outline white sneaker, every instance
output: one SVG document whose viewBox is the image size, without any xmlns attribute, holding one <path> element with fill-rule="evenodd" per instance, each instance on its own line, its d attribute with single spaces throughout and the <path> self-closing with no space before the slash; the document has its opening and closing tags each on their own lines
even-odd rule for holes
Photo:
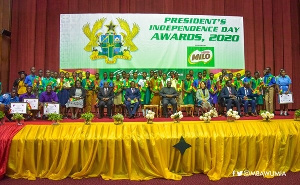
<svg viewBox="0 0 300 185">
<path fill-rule="evenodd" d="M 280 111 L 280 116 L 284 115 L 283 114 L 283 111 Z"/>
<path fill-rule="evenodd" d="M 287 116 L 287 111 L 285 111 L 284 114 L 284 116 Z"/>
</svg>

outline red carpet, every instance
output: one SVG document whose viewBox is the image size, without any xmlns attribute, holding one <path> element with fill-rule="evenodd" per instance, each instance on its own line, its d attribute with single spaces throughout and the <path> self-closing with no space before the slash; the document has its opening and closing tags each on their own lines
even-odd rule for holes
<svg viewBox="0 0 300 185">
<path fill-rule="evenodd" d="M 19 130 L 23 128 L 23 126 L 18 126 L 14 123 L 13 125 L 9 124 L 10 125 L 1 125 L 0 128 L 0 179 L 3 178 L 4 174 L 6 173 L 6 169 L 9 153 L 11 141 L 12 139 Z"/>
<path fill-rule="evenodd" d="M 63 179 L 65 180 L 56 181 L 45 179 L 38 179 L 34 181 L 30 181 L 25 179 L 11 179 L 6 177 L 0 181 L 0 185 L 300 185 L 300 173 L 296 173 L 288 172 L 286 176 L 280 177 L 275 177 L 271 179 L 260 177 L 253 177 L 255 176 L 247 177 L 241 177 L 223 178 L 218 181 L 210 181 L 207 175 L 201 174 L 196 174 L 192 176 L 187 177 L 183 177 L 182 181 L 175 181 L 163 179 L 154 179 L 147 181 L 136 181 L 124 180 L 106 181 L 100 178 L 90 178 L 77 180 L 69 178 Z"/>
</svg>

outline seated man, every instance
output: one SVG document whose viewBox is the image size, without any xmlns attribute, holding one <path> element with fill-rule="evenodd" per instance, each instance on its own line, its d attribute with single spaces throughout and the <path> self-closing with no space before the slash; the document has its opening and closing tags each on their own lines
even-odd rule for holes
<svg viewBox="0 0 300 185">
<path fill-rule="evenodd" d="M 35 94 L 32 93 L 32 86 L 27 86 L 26 89 L 26 93 L 21 95 L 20 96 L 19 98 L 20 102 L 23 102 L 24 99 L 31 98 L 37 98 Z M 27 119 L 30 120 L 30 119 L 35 120 L 35 118 L 39 110 L 28 110 L 27 115 L 28 115 Z"/>
<path fill-rule="evenodd" d="M 43 114 L 43 109 L 44 103 L 58 103 L 58 97 L 56 93 L 52 90 L 52 86 L 51 85 L 47 85 L 46 87 L 46 91 L 41 93 L 39 100 L 40 102 L 39 109 L 39 111 L 40 109 Z M 46 115 L 43 115 L 43 119 L 47 118 L 46 117 Z"/>
<path fill-rule="evenodd" d="M 0 111 L 4 112 L 5 113 L 7 118 L 8 118 L 10 122 L 12 117 L 12 116 L 13 115 L 9 114 L 10 107 L 10 103 L 19 102 L 19 97 L 17 95 L 17 90 L 14 88 L 13 88 L 11 93 L 7 93 L 2 95 L 1 97 L 0 95 Z"/>
<path fill-rule="evenodd" d="M 251 107 L 251 114 L 252 116 L 256 116 L 256 100 L 254 99 L 255 95 L 253 94 L 251 88 L 250 90 L 250 86 L 249 82 L 244 82 L 244 87 L 239 88 L 238 91 L 238 98 L 239 96 L 242 100 L 243 105 L 244 103 L 244 113 L 247 118 L 248 116 L 248 106 L 250 103 Z"/>
<path fill-rule="evenodd" d="M 139 102 L 141 97 L 140 92 L 138 88 L 135 88 L 135 83 L 133 80 L 130 84 L 130 88 L 127 88 L 124 96 L 125 98 L 125 102 L 124 102 L 128 111 L 130 120 L 131 119 L 135 117 L 134 116 L 139 106 Z M 131 105 L 134 105 L 132 109 Z"/>
<path fill-rule="evenodd" d="M 114 93 L 112 88 L 110 88 L 108 82 L 104 82 L 102 89 L 101 87 L 98 93 L 98 97 L 99 103 L 98 102 L 99 110 L 99 114 L 100 112 L 99 118 L 102 119 L 100 118 L 104 117 L 104 107 L 106 104 L 107 108 L 107 114 L 110 119 L 112 117 L 111 114 L 111 113 L 113 102 Z"/>
<path fill-rule="evenodd" d="M 171 87 L 171 81 L 167 81 L 167 87 L 163 87 L 160 91 L 159 95 L 162 96 L 163 113 L 163 114 L 166 118 L 168 117 L 167 112 L 167 108 L 168 104 L 171 104 L 173 108 L 173 112 L 174 114 L 177 110 L 177 103 L 175 99 L 178 95 L 176 89 L 173 87 Z"/>
<path fill-rule="evenodd" d="M 231 85 L 231 81 L 229 80 L 226 81 L 226 86 L 221 90 L 220 97 L 225 99 L 226 108 L 227 112 L 230 108 L 231 109 L 233 102 L 236 105 L 239 116 L 240 114 L 240 106 L 239 102 L 237 98 L 237 92 Z"/>
</svg>

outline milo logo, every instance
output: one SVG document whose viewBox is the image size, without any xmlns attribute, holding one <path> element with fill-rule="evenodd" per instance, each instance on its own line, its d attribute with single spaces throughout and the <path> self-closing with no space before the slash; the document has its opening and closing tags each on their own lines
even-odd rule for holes
<svg viewBox="0 0 300 185">
<path fill-rule="evenodd" d="M 198 66 L 207 67 L 213 67 L 215 66 L 214 61 L 214 48 L 212 47 L 188 47 L 187 50 L 187 66 L 191 66 L 200 67 Z"/>
</svg>

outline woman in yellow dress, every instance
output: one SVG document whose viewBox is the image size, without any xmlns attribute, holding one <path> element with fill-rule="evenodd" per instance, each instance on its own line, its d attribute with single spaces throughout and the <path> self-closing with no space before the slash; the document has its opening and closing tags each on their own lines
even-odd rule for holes
<svg viewBox="0 0 300 185">
<path fill-rule="evenodd" d="M 150 104 L 153 105 L 159 105 L 160 103 L 160 98 L 159 94 L 160 88 L 160 84 L 161 82 L 157 75 L 157 72 L 154 72 L 154 76 L 153 77 L 150 81 L 150 85 L 151 97 Z"/>
<path fill-rule="evenodd" d="M 25 78 L 26 77 L 24 72 L 20 73 L 20 78 L 17 84 L 18 84 L 17 86 L 18 94 L 19 96 L 26 93 Z"/>
</svg>

